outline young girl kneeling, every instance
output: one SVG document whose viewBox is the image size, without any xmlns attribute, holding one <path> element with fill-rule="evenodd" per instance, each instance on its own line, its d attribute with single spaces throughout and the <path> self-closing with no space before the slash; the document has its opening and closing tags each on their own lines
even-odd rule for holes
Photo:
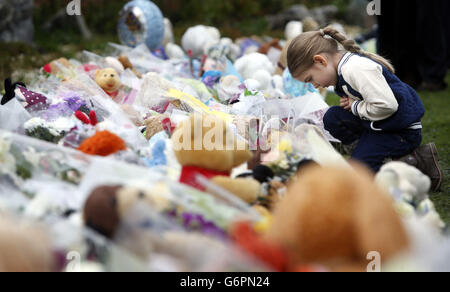
<svg viewBox="0 0 450 292">
<path fill-rule="evenodd" d="M 357 144 L 351 157 L 368 165 L 376 173 L 387 159 L 395 159 L 402 160 L 417 167 L 431 178 L 433 185 L 433 191 L 439 190 L 443 175 L 439 166 L 437 150 L 435 144 L 430 144 L 420 147 L 422 139 L 422 127 L 421 120 L 425 113 L 424 105 L 415 91 L 396 76 L 393 66 L 381 56 L 363 51 L 353 40 L 349 40 L 335 29 L 329 27 L 319 31 L 303 33 L 291 42 L 288 51 L 288 67 L 293 77 L 305 83 L 312 83 L 316 88 L 334 86 L 336 92 L 341 98 L 340 107 L 331 107 L 324 117 L 325 128 L 345 145 Z M 339 51 L 338 42 L 344 47 L 345 51 Z"/>
</svg>

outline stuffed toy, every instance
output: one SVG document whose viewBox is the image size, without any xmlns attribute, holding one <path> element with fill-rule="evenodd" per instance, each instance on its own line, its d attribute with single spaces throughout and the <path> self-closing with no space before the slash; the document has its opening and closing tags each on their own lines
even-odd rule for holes
<svg viewBox="0 0 450 292">
<path fill-rule="evenodd" d="M 27 105 L 24 107 L 29 111 L 41 111 L 45 110 L 49 108 L 49 104 L 48 99 L 47 97 L 39 93 L 29 90 L 25 87 L 23 87 L 19 85 L 15 91 L 15 94 L 17 98 L 21 101 L 25 101 Z"/>
<path fill-rule="evenodd" d="M 120 204 L 117 193 L 121 188 L 121 186 L 100 186 L 93 190 L 85 203 L 83 211 L 84 224 L 89 227 L 108 238 L 112 239 L 114 236 L 120 222 L 119 208 Z"/>
<path fill-rule="evenodd" d="M 75 117 L 79 120 L 84 124 L 86 125 L 90 125 L 95 127 L 98 123 L 97 115 L 95 111 L 91 110 L 89 113 L 89 115 L 80 110 L 79 110 L 75 112 Z"/>
<path fill-rule="evenodd" d="M 264 44 L 259 48 L 258 53 L 262 54 L 267 55 L 271 48 L 274 48 L 281 51 L 283 48 L 280 44 L 280 40 L 278 39 L 274 39 L 268 43 Z"/>
<path fill-rule="evenodd" d="M 142 78 L 142 75 L 136 70 L 131 62 L 127 56 L 123 55 L 122 55 L 118 57 L 119 62 L 123 65 L 124 69 L 130 69 L 138 78 Z"/>
<path fill-rule="evenodd" d="M 79 146 L 78 150 L 86 154 L 92 155 L 103 156 L 105 157 L 127 149 L 126 144 L 121 138 L 114 134 L 108 131 L 100 131 L 93 136 L 87 139 Z"/>
<path fill-rule="evenodd" d="M 303 33 L 303 23 L 300 21 L 291 21 L 286 25 L 285 32 L 285 36 L 286 40 L 291 40 Z"/>
<path fill-rule="evenodd" d="M 51 243 L 46 233 L 36 226 L 20 222 L 16 222 L 1 216 L 0 219 L 0 272 L 55 272 L 57 268 L 57 263 L 51 248 Z"/>
<path fill-rule="evenodd" d="M 246 80 L 252 79 L 258 81 L 260 86 L 266 88 L 270 85 L 271 77 L 275 70 L 275 69 L 270 60 L 266 55 L 258 53 L 251 53 L 253 54 L 246 55 L 238 59 L 234 64 L 236 69 L 241 76 Z"/>
<path fill-rule="evenodd" d="M 4 84 L 5 93 L 1 100 L 1 104 L 2 106 L 6 104 L 10 101 L 15 98 L 16 95 L 15 92 L 16 87 L 19 85 L 23 87 L 26 87 L 25 84 L 21 83 L 22 82 L 17 82 L 13 84 L 10 78 L 6 78 L 8 79 L 5 79 Z"/>
<path fill-rule="evenodd" d="M 396 201 L 395 207 L 402 217 L 408 219 L 416 217 L 432 226 L 442 229 L 446 227 L 437 212 L 433 203 L 429 198 L 428 193 L 430 191 L 431 183 L 430 178 L 414 167 L 402 162 L 390 162 L 382 167 L 376 176 L 376 183 L 390 192 Z"/>
<path fill-rule="evenodd" d="M 201 175 L 216 184 L 239 197 L 243 200 L 248 203 L 254 202 L 260 194 L 260 185 L 256 180 L 250 179 L 231 179 L 230 176 L 232 169 L 243 164 L 252 158 L 252 153 L 248 150 L 248 146 L 245 141 L 238 141 L 235 135 L 230 135 L 231 132 L 227 128 L 226 122 L 221 119 L 214 116 L 198 116 L 192 115 L 189 119 L 181 123 L 176 129 L 172 137 L 175 155 L 178 161 L 182 166 L 182 173 L 179 181 L 203 191 L 207 189 L 206 187 L 197 181 L 197 175 Z M 211 132 L 215 132 L 213 142 L 222 140 L 221 145 L 207 145 L 208 142 L 205 137 L 211 138 Z M 223 149 L 217 150 L 218 146 Z M 206 148 L 212 146 L 211 150 Z M 222 137 L 217 137 L 217 135 L 222 135 Z"/>
<path fill-rule="evenodd" d="M 370 172 L 365 168 L 355 165 L 355 169 L 350 168 L 328 167 L 324 168 L 316 166 L 303 169 L 296 182 L 289 186 L 288 193 L 276 207 L 272 226 L 266 235 L 266 239 L 286 250 L 292 267 L 311 264 L 319 264 L 332 271 L 365 271 L 369 263 L 366 258 L 369 252 L 375 251 L 380 253 L 381 259 L 385 262 L 402 252 L 409 247 L 409 240 L 401 220 L 394 209 L 392 199 L 376 185 Z"/>
<path fill-rule="evenodd" d="M 429 178 L 414 167 L 402 162 L 391 162 L 384 165 L 376 175 L 376 179 L 379 184 L 388 188 L 396 188 L 400 190 L 404 199 L 412 203 L 419 203 L 427 197 L 431 186 L 431 182 Z"/>
<path fill-rule="evenodd" d="M 110 68 L 107 68 L 102 70 L 97 70 L 95 74 L 95 80 L 96 82 L 105 92 L 107 94 L 112 98 L 118 97 L 117 96 L 122 85 L 120 80 L 119 75 L 114 69 Z"/>
<path fill-rule="evenodd" d="M 124 66 L 117 58 L 111 57 L 106 57 L 105 60 L 106 66 L 107 68 L 111 68 L 115 70 L 116 70 L 117 73 L 121 74 L 125 71 L 125 67 Z"/>
<path fill-rule="evenodd" d="M 162 199 L 159 199 L 152 195 L 150 190 L 118 185 L 114 186 L 108 186 L 99 186 L 90 193 L 85 203 L 83 210 L 83 216 L 84 224 L 101 234 L 110 239 L 114 239 L 122 219 L 135 204 L 142 203 L 162 210 L 169 206 L 169 202 Z"/>
<path fill-rule="evenodd" d="M 45 65 L 43 68 L 44 72 L 55 75 L 61 72 L 63 67 L 68 68 L 74 67 L 73 66 L 68 59 L 64 58 L 60 58 L 60 59 L 55 60 L 50 63 Z"/>
<path fill-rule="evenodd" d="M 170 43 L 174 43 L 175 42 L 174 39 L 173 26 L 171 22 L 168 18 L 164 18 L 164 23 L 165 27 L 164 38 L 162 42 L 162 45 L 165 46 Z"/>
<path fill-rule="evenodd" d="M 181 59 L 185 57 L 186 55 L 182 48 L 176 44 L 172 43 L 168 43 L 165 47 L 165 49 L 167 56 L 171 59 Z"/>
<path fill-rule="evenodd" d="M 181 40 L 183 49 L 187 52 L 191 51 L 194 58 L 201 58 L 202 55 L 206 53 L 208 48 L 220 42 L 220 38 L 221 36 L 219 30 L 216 28 L 202 25 L 198 25 L 190 28 L 186 31 Z"/>
</svg>

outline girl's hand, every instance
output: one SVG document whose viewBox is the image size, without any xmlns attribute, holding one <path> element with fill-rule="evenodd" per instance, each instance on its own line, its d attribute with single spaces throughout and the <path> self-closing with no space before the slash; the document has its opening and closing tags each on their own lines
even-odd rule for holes
<svg viewBox="0 0 450 292">
<path fill-rule="evenodd" d="M 341 98 L 340 102 L 340 106 L 344 108 L 346 110 L 351 111 L 352 106 L 355 101 L 352 98 L 344 97 L 342 98 Z"/>
</svg>

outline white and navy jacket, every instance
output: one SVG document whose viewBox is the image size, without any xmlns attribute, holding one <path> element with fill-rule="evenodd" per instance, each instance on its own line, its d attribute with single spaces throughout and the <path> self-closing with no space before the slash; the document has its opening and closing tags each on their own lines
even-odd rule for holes
<svg viewBox="0 0 450 292">
<path fill-rule="evenodd" d="M 336 93 L 341 97 L 348 97 L 356 100 L 352 107 L 352 113 L 363 120 L 368 121 L 371 129 L 377 131 L 396 131 L 408 129 L 416 130 L 422 128 L 421 120 L 425 113 L 424 105 L 414 89 L 402 81 L 385 67 L 369 58 L 355 54 L 350 53 L 346 53 L 340 62 L 338 68 L 338 83 L 335 89 Z"/>
</svg>

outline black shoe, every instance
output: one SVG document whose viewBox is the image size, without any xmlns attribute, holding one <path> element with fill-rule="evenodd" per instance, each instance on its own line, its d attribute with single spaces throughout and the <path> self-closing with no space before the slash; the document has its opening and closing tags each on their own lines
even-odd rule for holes
<svg viewBox="0 0 450 292">
<path fill-rule="evenodd" d="M 431 191 L 436 192 L 440 191 L 443 179 L 443 173 L 439 164 L 439 157 L 437 149 L 435 143 L 431 143 L 422 146 L 417 149 L 412 153 L 406 156 L 399 159 L 399 160 L 417 168 L 430 178 L 432 183 L 431 187 Z"/>
</svg>

